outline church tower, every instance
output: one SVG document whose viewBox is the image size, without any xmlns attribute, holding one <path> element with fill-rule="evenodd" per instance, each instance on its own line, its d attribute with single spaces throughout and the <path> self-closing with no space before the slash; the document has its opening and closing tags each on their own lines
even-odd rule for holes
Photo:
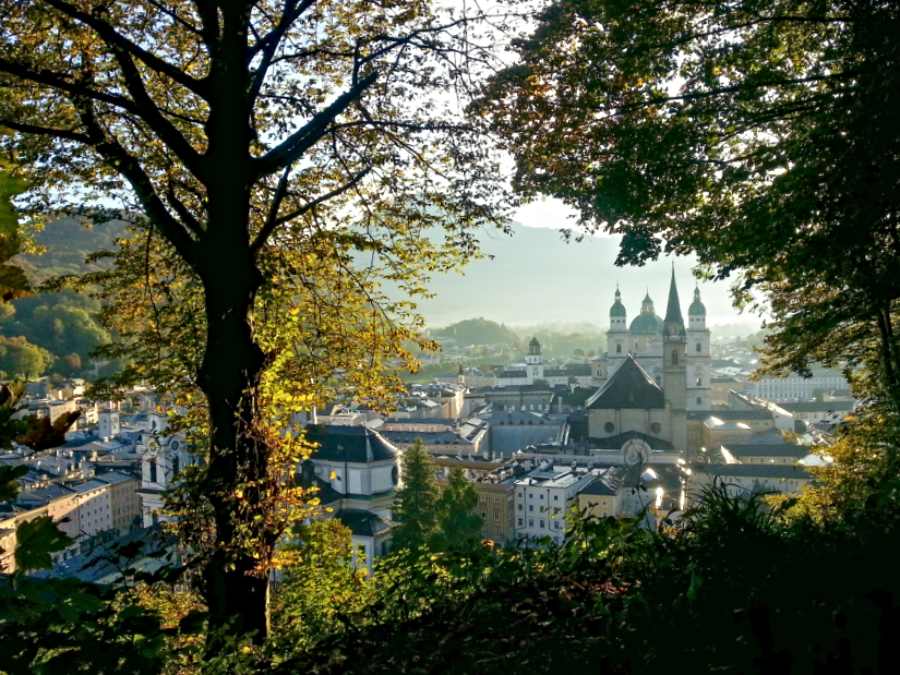
<svg viewBox="0 0 900 675">
<path fill-rule="evenodd" d="M 611 377 L 614 372 L 621 366 L 630 350 L 626 308 L 621 301 L 621 292 L 617 285 L 615 293 L 615 300 L 609 311 L 609 328 L 607 332 L 607 377 Z"/>
<path fill-rule="evenodd" d="M 532 337 L 529 343 L 528 353 L 525 358 L 527 371 L 527 378 L 529 385 L 538 380 L 543 380 L 543 364 L 540 344 L 536 337 Z"/>
<path fill-rule="evenodd" d="M 666 404 L 671 413 L 672 441 L 677 451 L 685 452 L 687 445 L 687 389 L 686 332 L 681 312 L 673 266 L 666 313 L 663 328 L 663 386 Z"/>
<path fill-rule="evenodd" d="M 687 406 L 688 410 L 710 410 L 712 394 L 711 382 L 712 366 L 710 350 L 710 332 L 706 325 L 706 309 L 701 300 L 699 287 L 695 287 L 693 301 L 688 310 L 689 323 L 687 333 Z"/>
</svg>

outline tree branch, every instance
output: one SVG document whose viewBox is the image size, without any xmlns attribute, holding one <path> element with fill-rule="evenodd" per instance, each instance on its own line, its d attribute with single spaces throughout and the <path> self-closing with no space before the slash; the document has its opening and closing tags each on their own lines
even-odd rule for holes
<svg viewBox="0 0 900 675">
<path fill-rule="evenodd" d="M 88 13 L 63 0 L 43 0 L 48 4 L 70 17 L 94 29 L 97 35 L 109 46 L 127 53 L 139 59 L 151 69 L 170 78 L 205 99 L 210 91 L 205 80 L 197 80 L 175 66 L 136 44 L 120 33 L 108 22 L 100 18 L 97 13 Z"/>
<path fill-rule="evenodd" d="M 371 172 L 371 167 L 367 167 L 354 175 L 345 183 L 314 199 L 295 210 L 281 217 L 277 216 L 277 208 L 284 196 L 286 190 L 288 170 L 282 177 L 276 190 L 276 196 L 266 222 L 251 245 L 254 255 L 265 243 L 277 226 L 301 216 L 317 206 L 344 193 L 352 188 Z"/>
<path fill-rule="evenodd" d="M 44 127 L 0 118 L 0 125 L 9 129 L 23 133 L 41 135 L 55 137 L 64 140 L 68 140 L 80 143 L 89 143 L 89 138 L 85 135 L 72 130 Z"/>
<path fill-rule="evenodd" d="M 248 98 L 248 104 L 252 107 L 263 84 L 268 70 L 280 42 L 293 23 L 307 9 L 314 4 L 317 0 L 301 0 L 298 5 L 297 0 L 285 0 L 284 7 L 278 23 L 275 28 L 254 45 L 249 51 L 248 61 L 261 51 L 262 55 L 259 67 L 255 71 Z"/>
<path fill-rule="evenodd" d="M 116 170 L 130 183 L 151 221 L 174 247 L 186 262 L 193 268 L 197 266 L 196 245 L 182 224 L 171 215 L 156 192 L 151 180 L 141 166 L 137 159 L 130 155 L 118 141 L 108 136 L 98 121 L 91 103 L 85 99 L 73 101 L 86 130 L 90 145 Z"/>
<path fill-rule="evenodd" d="M 253 172 L 257 180 L 291 164 L 325 135 L 329 125 L 356 100 L 377 78 L 377 73 L 372 73 L 358 81 L 347 91 L 336 99 L 327 107 L 315 115 L 311 120 L 280 144 L 261 157 L 252 159 Z"/>
</svg>

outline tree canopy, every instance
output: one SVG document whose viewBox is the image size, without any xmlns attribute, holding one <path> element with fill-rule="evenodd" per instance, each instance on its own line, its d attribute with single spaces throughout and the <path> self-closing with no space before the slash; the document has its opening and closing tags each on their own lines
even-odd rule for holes
<svg viewBox="0 0 900 675">
<path fill-rule="evenodd" d="M 584 226 L 623 235 L 619 263 L 641 263 L 665 251 L 696 254 L 709 273 L 721 278 L 737 272 L 739 295 L 754 285 L 768 292 L 775 319 L 772 368 L 805 371 L 810 358 L 880 362 L 882 396 L 900 405 L 894 305 L 900 295 L 897 179 L 900 168 L 900 87 L 898 82 L 900 13 L 896 2 L 752 0 L 718 3 L 671 0 L 651 3 L 557 0 L 540 12 L 535 30 L 517 43 L 518 62 L 495 77 L 481 105 L 516 157 L 515 186 L 523 195 L 550 194 L 577 208 Z"/>
</svg>

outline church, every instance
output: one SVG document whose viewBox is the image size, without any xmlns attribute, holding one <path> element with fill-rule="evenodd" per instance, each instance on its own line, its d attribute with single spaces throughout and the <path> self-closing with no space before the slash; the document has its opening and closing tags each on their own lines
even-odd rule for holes
<svg viewBox="0 0 900 675">
<path fill-rule="evenodd" d="M 609 328 L 607 332 L 607 351 L 605 364 L 601 362 L 595 370 L 597 380 L 601 385 L 609 380 L 630 356 L 647 372 L 658 385 L 665 387 L 664 342 L 664 321 L 655 313 L 654 304 L 648 293 L 644 297 L 639 314 L 628 325 L 626 308 L 621 301 L 621 293 L 617 286 L 614 302 L 609 311 Z M 706 326 L 706 309 L 701 300 L 699 288 L 695 288 L 692 302 L 688 310 L 688 324 L 685 329 L 686 395 L 687 410 L 709 410 L 711 406 L 711 379 L 710 332 Z M 680 320 L 681 314 L 676 283 L 673 269 L 669 292 L 669 310 L 675 302 Z"/>
<path fill-rule="evenodd" d="M 654 461 L 671 462 L 687 450 L 688 411 L 709 406 L 709 332 L 705 326 L 705 309 L 696 290 L 689 311 L 689 325 L 685 328 L 673 269 L 665 318 L 656 317 L 650 297 L 645 298 L 640 315 L 626 329 L 626 312 L 617 288 L 615 302 L 610 311 L 611 323 L 609 333 L 607 371 L 604 382 L 585 403 L 589 438 L 593 448 L 592 454 L 620 455 L 620 460 L 628 464 L 641 464 Z"/>
</svg>

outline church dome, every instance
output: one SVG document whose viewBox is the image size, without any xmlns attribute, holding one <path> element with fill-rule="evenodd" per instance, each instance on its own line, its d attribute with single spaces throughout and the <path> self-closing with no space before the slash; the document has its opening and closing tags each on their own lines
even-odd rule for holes
<svg viewBox="0 0 900 675">
<path fill-rule="evenodd" d="M 695 288 L 694 293 L 694 298 L 692 303 L 689 307 L 689 316 L 701 316 L 706 314 L 706 309 L 703 303 L 701 302 L 699 288 Z"/>
<path fill-rule="evenodd" d="M 662 319 L 654 314 L 642 313 L 631 322 L 629 332 L 634 335 L 659 335 L 662 333 L 663 323 Z"/>
</svg>

